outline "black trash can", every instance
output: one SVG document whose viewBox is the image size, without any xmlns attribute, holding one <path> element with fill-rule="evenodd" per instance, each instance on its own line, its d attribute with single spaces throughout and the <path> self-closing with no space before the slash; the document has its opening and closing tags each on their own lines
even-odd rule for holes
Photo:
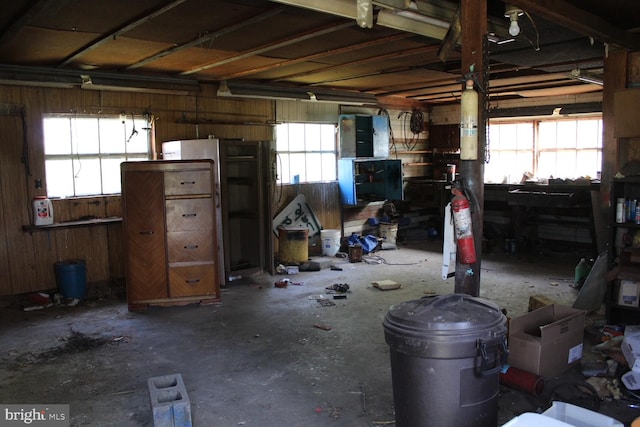
<svg viewBox="0 0 640 427">
<path fill-rule="evenodd" d="M 391 307 L 383 320 L 386 342 L 389 346 L 395 410 L 396 427 L 496 427 L 498 420 L 498 407 L 499 373 L 508 356 L 506 318 L 496 304 L 483 299 L 462 294 L 450 294 L 409 301 Z"/>
</svg>

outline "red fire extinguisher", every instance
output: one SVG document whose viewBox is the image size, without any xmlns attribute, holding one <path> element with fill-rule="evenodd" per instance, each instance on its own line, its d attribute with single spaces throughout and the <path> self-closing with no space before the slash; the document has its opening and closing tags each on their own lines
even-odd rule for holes
<svg viewBox="0 0 640 427">
<path fill-rule="evenodd" d="M 454 196 L 451 203 L 455 233 L 457 243 L 460 262 L 464 264 L 472 264 L 476 262 L 476 257 L 475 244 L 473 235 L 471 214 L 469 201 L 464 195 L 460 187 L 453 184 L 451 191 Z"/>
</svg>

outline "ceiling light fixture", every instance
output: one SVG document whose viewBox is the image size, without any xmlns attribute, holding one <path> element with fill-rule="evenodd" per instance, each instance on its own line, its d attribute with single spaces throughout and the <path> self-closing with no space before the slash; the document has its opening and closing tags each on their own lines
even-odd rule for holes
<svg viewBox="0 0 640 427">
<path fill-rule="evenodd" d="M 376 24 L 386 27 L 421 35 L 439 40 L 443 40 L 451 23 L 435 18 L 410 10 L 382 10 L 378 12 Z"/>
<path fill-rule="evenodd" d="M 571 78 L 584 82 L 598 85 L 603 86 L 603 79 L 599 76 L 589 73 L 579 69 L 580 68 L 575 68 L 570 72 Z"/>
<path fill-rule="evenodd" d="M 520 28 L 518 22 L 518 18 L 524 14 L 523 10 L 516 6 L 509 4 L 505 4 L 505 14 L 504 16 L 510 19 L 509 35 L 516 37 L 520 32 Z"/>
<path fill-rule="evenodd" d="M 323 102 L 356 105 L 377 105 L 377 100 L 375 96 L 370 94 L 357 92 L 331 90 L 314 87 L 272 86 L 247 82 L 231 81 L 220 81 L 217 96 L 224 97 L 255 98 L 286 100 L 291 100 L 315 102 Z"/>
</svg>

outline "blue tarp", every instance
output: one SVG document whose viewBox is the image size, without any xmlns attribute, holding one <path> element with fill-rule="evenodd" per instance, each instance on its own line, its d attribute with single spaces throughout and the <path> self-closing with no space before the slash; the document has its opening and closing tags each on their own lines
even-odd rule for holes
<svg viewBox="0 0 640 427">
<path fill-rule="evenodd" d="M 374 251 L 378 244 L 378 241 L 376 237 L 372 235 L 361 236 L 354 233 L 349 237 L 348 241 L 349 245 L 361 244 L 364 254 Z"/>
</svg>

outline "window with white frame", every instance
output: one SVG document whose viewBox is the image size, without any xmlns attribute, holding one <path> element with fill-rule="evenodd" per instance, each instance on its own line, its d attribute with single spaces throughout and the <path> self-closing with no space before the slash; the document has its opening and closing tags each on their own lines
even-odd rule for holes
<svg viewBox="0 0 640 427">
<path fill-rule="evenodd" d="M 602 118 L 593 118 L 538 120 L 524 120 L 516 122 L 501 122 L 493 121 L 489 123 L 490 160 L 485 166 L 485 183 L 520 183 L 524 177 L 541 181 L 551 178 L 569 179 L 588 178 L 594 179 L 601 169 L 602 155 Z"/>
<path fill-rule="evenodd" d="M 286 184 L 332 181 L 337 179 L 336 125 L 332 124 L 302 123 L 285 123 L 276 125 L 276 148 L 278 156 L 277 176 L 279 184 Z"/>
<path fill-rule="evenodd" d="M 150 148 L 149 137 L 150 126 L 146 119 L 131 117 L 95 117 L 75 116 L 48 116 L 43 119 L 45 162 L 47 190 L 48 197 L 66 197 L 116 194 L 121 192 L 120 165 L 123 161 L 149 159 Z"/>
</svg>

